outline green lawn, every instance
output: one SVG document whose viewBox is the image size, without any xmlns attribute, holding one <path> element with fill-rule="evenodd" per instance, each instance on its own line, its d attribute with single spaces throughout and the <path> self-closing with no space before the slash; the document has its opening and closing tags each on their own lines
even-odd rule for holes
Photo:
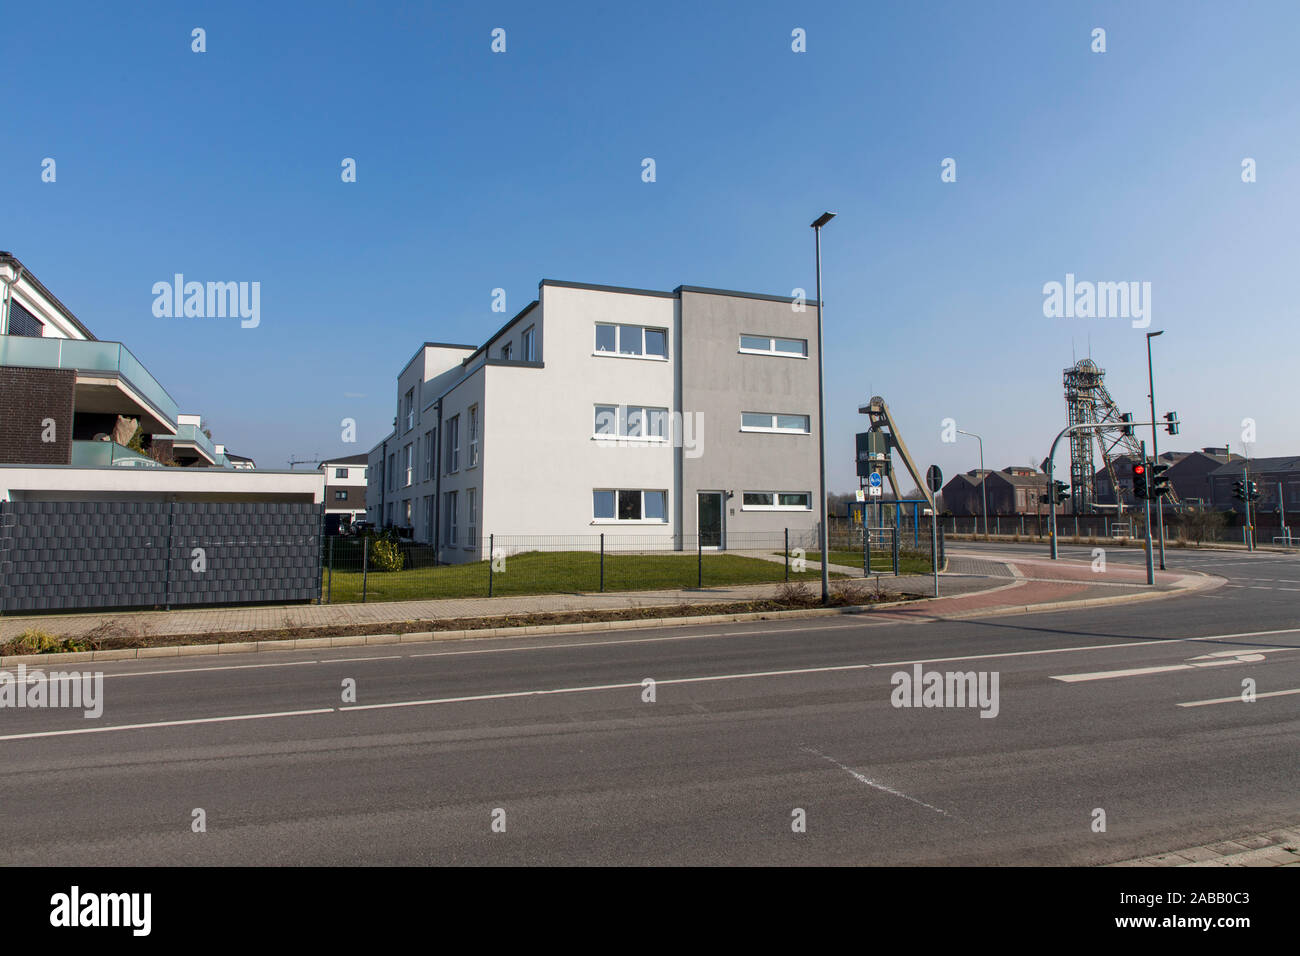
<svg viewBox="0 0 1300 956">
<path fill-rule="evenodd" d="M 533 552 L 506 557 L 504 570 L 492 574 L 492 595 L 592 592 L 600 590 L 600 555 L 592 552 Z M 424 567 L 396 572 L 370 572 L 366 582 L 366 601 L 385 601 L 488 596 L 489 562 L 483 561 L 468 564 Z M 693 588 L 697 586 L 697 554 L 609 554 L 605 555 L 605 591 Z M 703 555 L 703 586 L 777 582 L 785 580 L 784 564 L 726 553 Z M 340 571 L 336 565 L 332 578 L 332 599 L 328 571 L 322 575 L 322 599 L 330 598 L 333 603 L 358 602 L 362 594 L 362 574 L 356 570 Z M 791 580 L 818 578 L 818 571 L 807 571 L 801 574 L 790 573 Z"/>
</svg>

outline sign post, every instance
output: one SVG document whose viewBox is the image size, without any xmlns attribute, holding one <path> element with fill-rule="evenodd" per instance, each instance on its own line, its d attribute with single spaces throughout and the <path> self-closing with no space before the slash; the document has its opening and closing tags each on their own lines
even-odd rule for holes
<svg viewBox="0 0 1300 956">
<path fill-rule="evenodd" d="M 942 486 L 943 478 L 941 469 L 936 465 L 931 465 L 927 471 L 926 480 L 932 495 L 933 505 L 931 509 L 932 539 L 932 570 L 934 586 L 934 596 L 939 598 L 939 567 L 937 525 L 937 498 L 933 498 L 939 491 Z"/>
</svg>

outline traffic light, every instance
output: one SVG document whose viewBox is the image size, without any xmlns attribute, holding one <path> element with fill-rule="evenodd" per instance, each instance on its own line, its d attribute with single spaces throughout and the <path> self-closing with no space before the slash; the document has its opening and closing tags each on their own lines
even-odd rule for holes
<svg viewBox="0 0 1300 956">
<path fill-rule="evenodd" d="M 1133 491 L 1135 499 L 1144 499 L 1148 497 L 1147 476 L 1147 467 L 1145 463 L 1139 462 L 1132 465 Z"/>
<path fill-rule="evenodd" d="M 1238 480 L 1234 482 L 1233 491 L 1233 495 L 1234 499 L 1243 501 L 1247 500 L 1246 495 L 1246 483 L 1242 480 Z"/>
<path fill-rule="evenodd" d="M 1132 424 L 1134 418 L 1133 413 L 1123 413 L 1120 420 L 1125 424 L 1121 432 L 1126 436 L 1132 436 L 1136 433 Z"/>
<path fill-rule="evenodd" d="M 1257 484 L 1255 481 L 1248 481 L 1246 486 L 1247 498 L 1250 502 L 1258 501 L 1260 497 Z"/>
<path fill-rule="evenodd" d="M 1159 463 L 1151 466 L 1149 477 L 1150 492 L 1152 499 L 1159 499 L 1170 492 L 1170 480 L 1166 473 L 1170 469 L 1168 464 Z"/>
<path fill-rule="evenodd" d="M 1171 435 L 1177 435 L 1179 432 L 1179 420 L 1176 412 L 1170 412 L 1163 415 L 1166 422 L 1166 431 Z"/>
<path fill-rule="evenodd" d="M 1056 505 L 1063 503 L 1069 498 L 1069 486 L 1064 482 L 1056 479 L 1053 483 L 1053 492 Z"/>
</svg>

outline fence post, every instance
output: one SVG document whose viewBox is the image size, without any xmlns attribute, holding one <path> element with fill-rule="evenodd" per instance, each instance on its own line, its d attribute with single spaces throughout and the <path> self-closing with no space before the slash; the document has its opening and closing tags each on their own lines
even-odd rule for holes
<svg viewBox="0 0 1300 956">
<path fill-rule="evenodd" d="M 899 535 L 897 525 L 892 529 L 893 547 L 893 569 L 895 576 L 899 576 Z"/>
<path fill-rule="evenodd" d="M 785 577 L 785 581 L 789 582 L 790 565 L 789 542 L 789 530 L 788 527 L 784 529 L 784 539 L 785 543 L 784 552 Z"/>
<path fill-rule="evenodd" d="M 602 531 L 600 535 L 600 591 L 603 592 L 605 588 L 605 535 Z"/>
<path fill-rule="evenodd" d="M 869 545 L 869 535 L 868 510 L 865 503 L 863 507 L 862 520 L 863 554 L 863 572 L 864 578 L 868 577 L 870 572 Z"/>
<path fill-rule="evenodd" d="M 330 535 L 329 542 L 329 563 L 327 581 L 328 581 L 327 590 L 327 599 L 326 603 L 332 603 L 332 583 L 333 557 L 334 544 L 333 546 L 334 537 Z"/>
<path fill-rule="evenodd" d="M 697 588 L 702 588 L 702 537 L 697 526 Z"/>
<path fill-rule="evenodd" d="M 494 549 L 494 534 L 489 534 L 489 554 L 488 558 L 489 574 L 489 580 L 488 597 L 493 597 L 494 579 L 494 563 L 493 559 Z"/>
<path fill-rule="evenodd" d="M 1025 535 L 1025 517 L 1022 513 L 1020 516 L 1020 533 L 1022 537 Z"/>
<path fill-rule="evenodd" d="M 363 539 L 363 580 L 362 603 L 366 603 L 366 599 L 368 580 L 368 545 L 370 538 L 366 535 Z"/>
</svg>

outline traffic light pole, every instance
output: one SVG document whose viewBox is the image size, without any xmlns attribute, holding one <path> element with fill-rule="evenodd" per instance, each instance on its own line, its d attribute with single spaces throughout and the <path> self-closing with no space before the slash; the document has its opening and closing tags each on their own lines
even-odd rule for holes
<svg viewBox="0 0 1300 956">
<path fill-rule="evenodd" d="M 1151 493 L 1148 487 L 1148 492 L 1144 497 L 1145 533 L 1145 560 L 1148 586 L 1154 584 L 1153 546 L 1151 523 Z M 1146 454 L 1145 441 L 1140 443 L 1142 461 L 1146 462 Z M 1148 476 L 1151 470 L 1148 466 Z"/>
<path fill-rule="evenodd" d="M 1133 428 L 1154 424 L 1154 418 L 1152 422 L 1137 422 L 1133 421 L 1098 423 L 1086 423 L 1071 425 L 1060 431 L 1052 443 L 1047 460 L 1047 485 L 1049 489 L 1054 488 L 1054 455 L 1060 440 L 1068 434 L 1081 431 L 1127 430 L 1131 436 Z M 1056 508 L 1054 504 L 1049 513 L 1050 556 L 1052 560 L 1058 560 Z M 1150 559 L 1150 542 L 1148 541 L 1148 562 Z M 1117 501 L 1121 499 L 1116 489 Z M 1148 533 L 1149 531 L 1149 510 L 1148 512 Z"/>
<path fill-rule="evenodd" d="M 1152 418 L 1152 434 L 1153 444 L 1152 455 L 1154 463 L 1159 461 L 1157 430 L 1155 418 L 1154 388 L 1153 384 L 1151 343 L 1152 333 L 1148 333 L 1147 339 L 1150 411 Z M 1164 495 L 1156 499 L 1159 541 L 1159 558 L 1161 570 L 1166 570 L 1165 557 L 1165 543 L 1163 519 L 1163 505 Z"/>
</svg>

